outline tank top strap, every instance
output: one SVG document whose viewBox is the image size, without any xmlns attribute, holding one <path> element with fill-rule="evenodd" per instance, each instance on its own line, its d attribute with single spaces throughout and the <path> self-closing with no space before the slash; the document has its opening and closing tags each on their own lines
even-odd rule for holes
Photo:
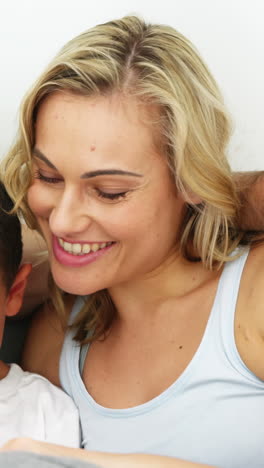
<svg viewBox="0 0 264 468">
<path fill-rule="evenodd" d="M 249 252 L 249 248 L 244 248 L 239 257 L 231 262 L 226 264 L 220 279 L 218 290 L 218 298 L 217 302 L 218 306 L 219 322 L 218 320 L 220 337 L 225 355 L 232 367 L 247 377 L 252 376 L 255 381 L 255 376 L 246 366 L 242 360 L 237 349 L 235 339 L 235 332 L 234 328 L 236 308 L 242 274 Z M 240 253 L 237 250 L 234 254 Z"/>
<path fill-rule="evenodd" d="M 241 277 L 243 272 L 244 266 L 248 257 L 249 249 L 243 249 L 238 258 L 226 263 L 220 279 L 217 293 L 219 302 L 221 305 L 223 310 L 221 312 L 222 316 L 226 314 L 225 321 L 226 322 L 227 317 L 232 323 L 234 320 L 236 306 L 240 285 Z M 239 251 L 237 251 L 233 254 L 239 254 Z"/>
<path fill-rule="evenodd" d="M 81 376 L 83 374 L 83 370 L 85 361 L 89 347 L 89 343 L 85 343 L 87 344 L 82 345 L 80 349 L 79 362 L 79 368 L 80 374 Z"/>
<path fill-rule="evenodd" d="M 63 389 L 72 397 L 73 397 L 72 381 L 71 376 L 74 357 L 80 354 L 80 345 L 74 340 L 74 336 L 76 332 L 76 330 L 69 328 L 66 333 L 61 353 L 59 367 L 59 372 L 60 382 Z M 78 296 L 75 301 L 69 317 L 68 324 L 70 327 L 83 306 L 87 297 Z"/>
</svg>

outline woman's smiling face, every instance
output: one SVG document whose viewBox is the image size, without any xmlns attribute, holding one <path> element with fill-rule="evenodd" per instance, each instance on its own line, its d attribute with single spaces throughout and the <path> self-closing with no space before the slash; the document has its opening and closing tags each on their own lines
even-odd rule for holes
<svg viewBox="0 0 264 468">
<path fill-rule="evenodd" d="M 138 103 L 135 98 L 116 95 L 108 97 L 90 97 L 78 96 L 68 93 L 55 93 L 44 100 L 39 109 L 36 124 L 35 147 L 33 151 L 33 181 L 28 193 L 28 203 L 38 222 L 48 246 L 52 273 L 56 282 L 63 290 L 76 294 L 83 295 L 138 279 L 154 272 L 174 253 L 177 234 L 182 217 L 183 203 L 170 176 L 165 157 L 159 154 L 154 142 L 154 130 L 146 121 L 150 119 L 151 108 Z"/>
</svg>

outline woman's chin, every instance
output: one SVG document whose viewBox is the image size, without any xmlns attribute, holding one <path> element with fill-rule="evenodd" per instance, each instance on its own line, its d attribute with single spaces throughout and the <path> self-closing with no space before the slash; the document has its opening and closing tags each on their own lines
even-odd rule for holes
<svg viewBox="0 0 264 468">
<path fill-rule="evenodd" d="M 70 278 L 63 277 L 62 279 L 61 275 L 55 275 L 57 274 L 52 272 L 53 277 L 54 281 L 59 288 L 65 292 L 74 295 L 80 296 L 84 296 L 92 294 L 96 292 L 101 289 L 103 288 L 99 287 L 95 287 L 97 286 L 93 284 L 88 285 L 86 280 L 84 284 L 76 278 L 74 279 L 71 277 L 75 275 L 73 275 L 72 274 Z"/>
</svg>

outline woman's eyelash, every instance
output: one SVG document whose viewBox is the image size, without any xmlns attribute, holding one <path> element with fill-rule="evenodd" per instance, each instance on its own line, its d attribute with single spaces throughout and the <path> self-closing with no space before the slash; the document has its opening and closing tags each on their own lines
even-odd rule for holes
<svg viewBox="0 0 264 468">
<path fill-rule="evenodd" d="M 59 178 L 54 177 L 50 177 L 44 176 L 39 170 L 37 171 L 36 171 L 34 175 L 35 179 L 38 179 L 43 181 L 47 183 L 54 184 L 55 184 L 61 181 L 61 179 Z"/>
<path fill-rule="evenodd" d="M 125 198 L 128 192 L 127 191 L 123 192 L 115 193 L 104 192 L 98 189 L 96 189 L 98 196 L 105 199 L 113 200 L 117 200 L 121 198 Z"/>
</svg>

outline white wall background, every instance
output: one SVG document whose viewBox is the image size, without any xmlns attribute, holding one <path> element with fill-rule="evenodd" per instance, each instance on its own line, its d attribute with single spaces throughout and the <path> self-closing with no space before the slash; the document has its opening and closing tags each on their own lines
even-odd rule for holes
<svg viewBox="0 0 264 468">
<path fill-rule="evenodd" d="M 170 24 L 191 39 L 198 48 L 214 74 L 221 88 L 234 120 L 235 130 L 229 149 L 231 166 L 235 169 L 242 170 L 263 169 L 264 163 L 264 30 L 263 22 L 264 14 L 264 0 L 258 0 L 44 0 L 1 0 L 0 7 L 0 159 L 3 157 L 15 135 L 17 124 L 17 113 L 20 100 L 26 90 L 61 46 L 72 37 L 94 25 L 130 13 L 136 13 L 151 21 Z"/>
</svg>

